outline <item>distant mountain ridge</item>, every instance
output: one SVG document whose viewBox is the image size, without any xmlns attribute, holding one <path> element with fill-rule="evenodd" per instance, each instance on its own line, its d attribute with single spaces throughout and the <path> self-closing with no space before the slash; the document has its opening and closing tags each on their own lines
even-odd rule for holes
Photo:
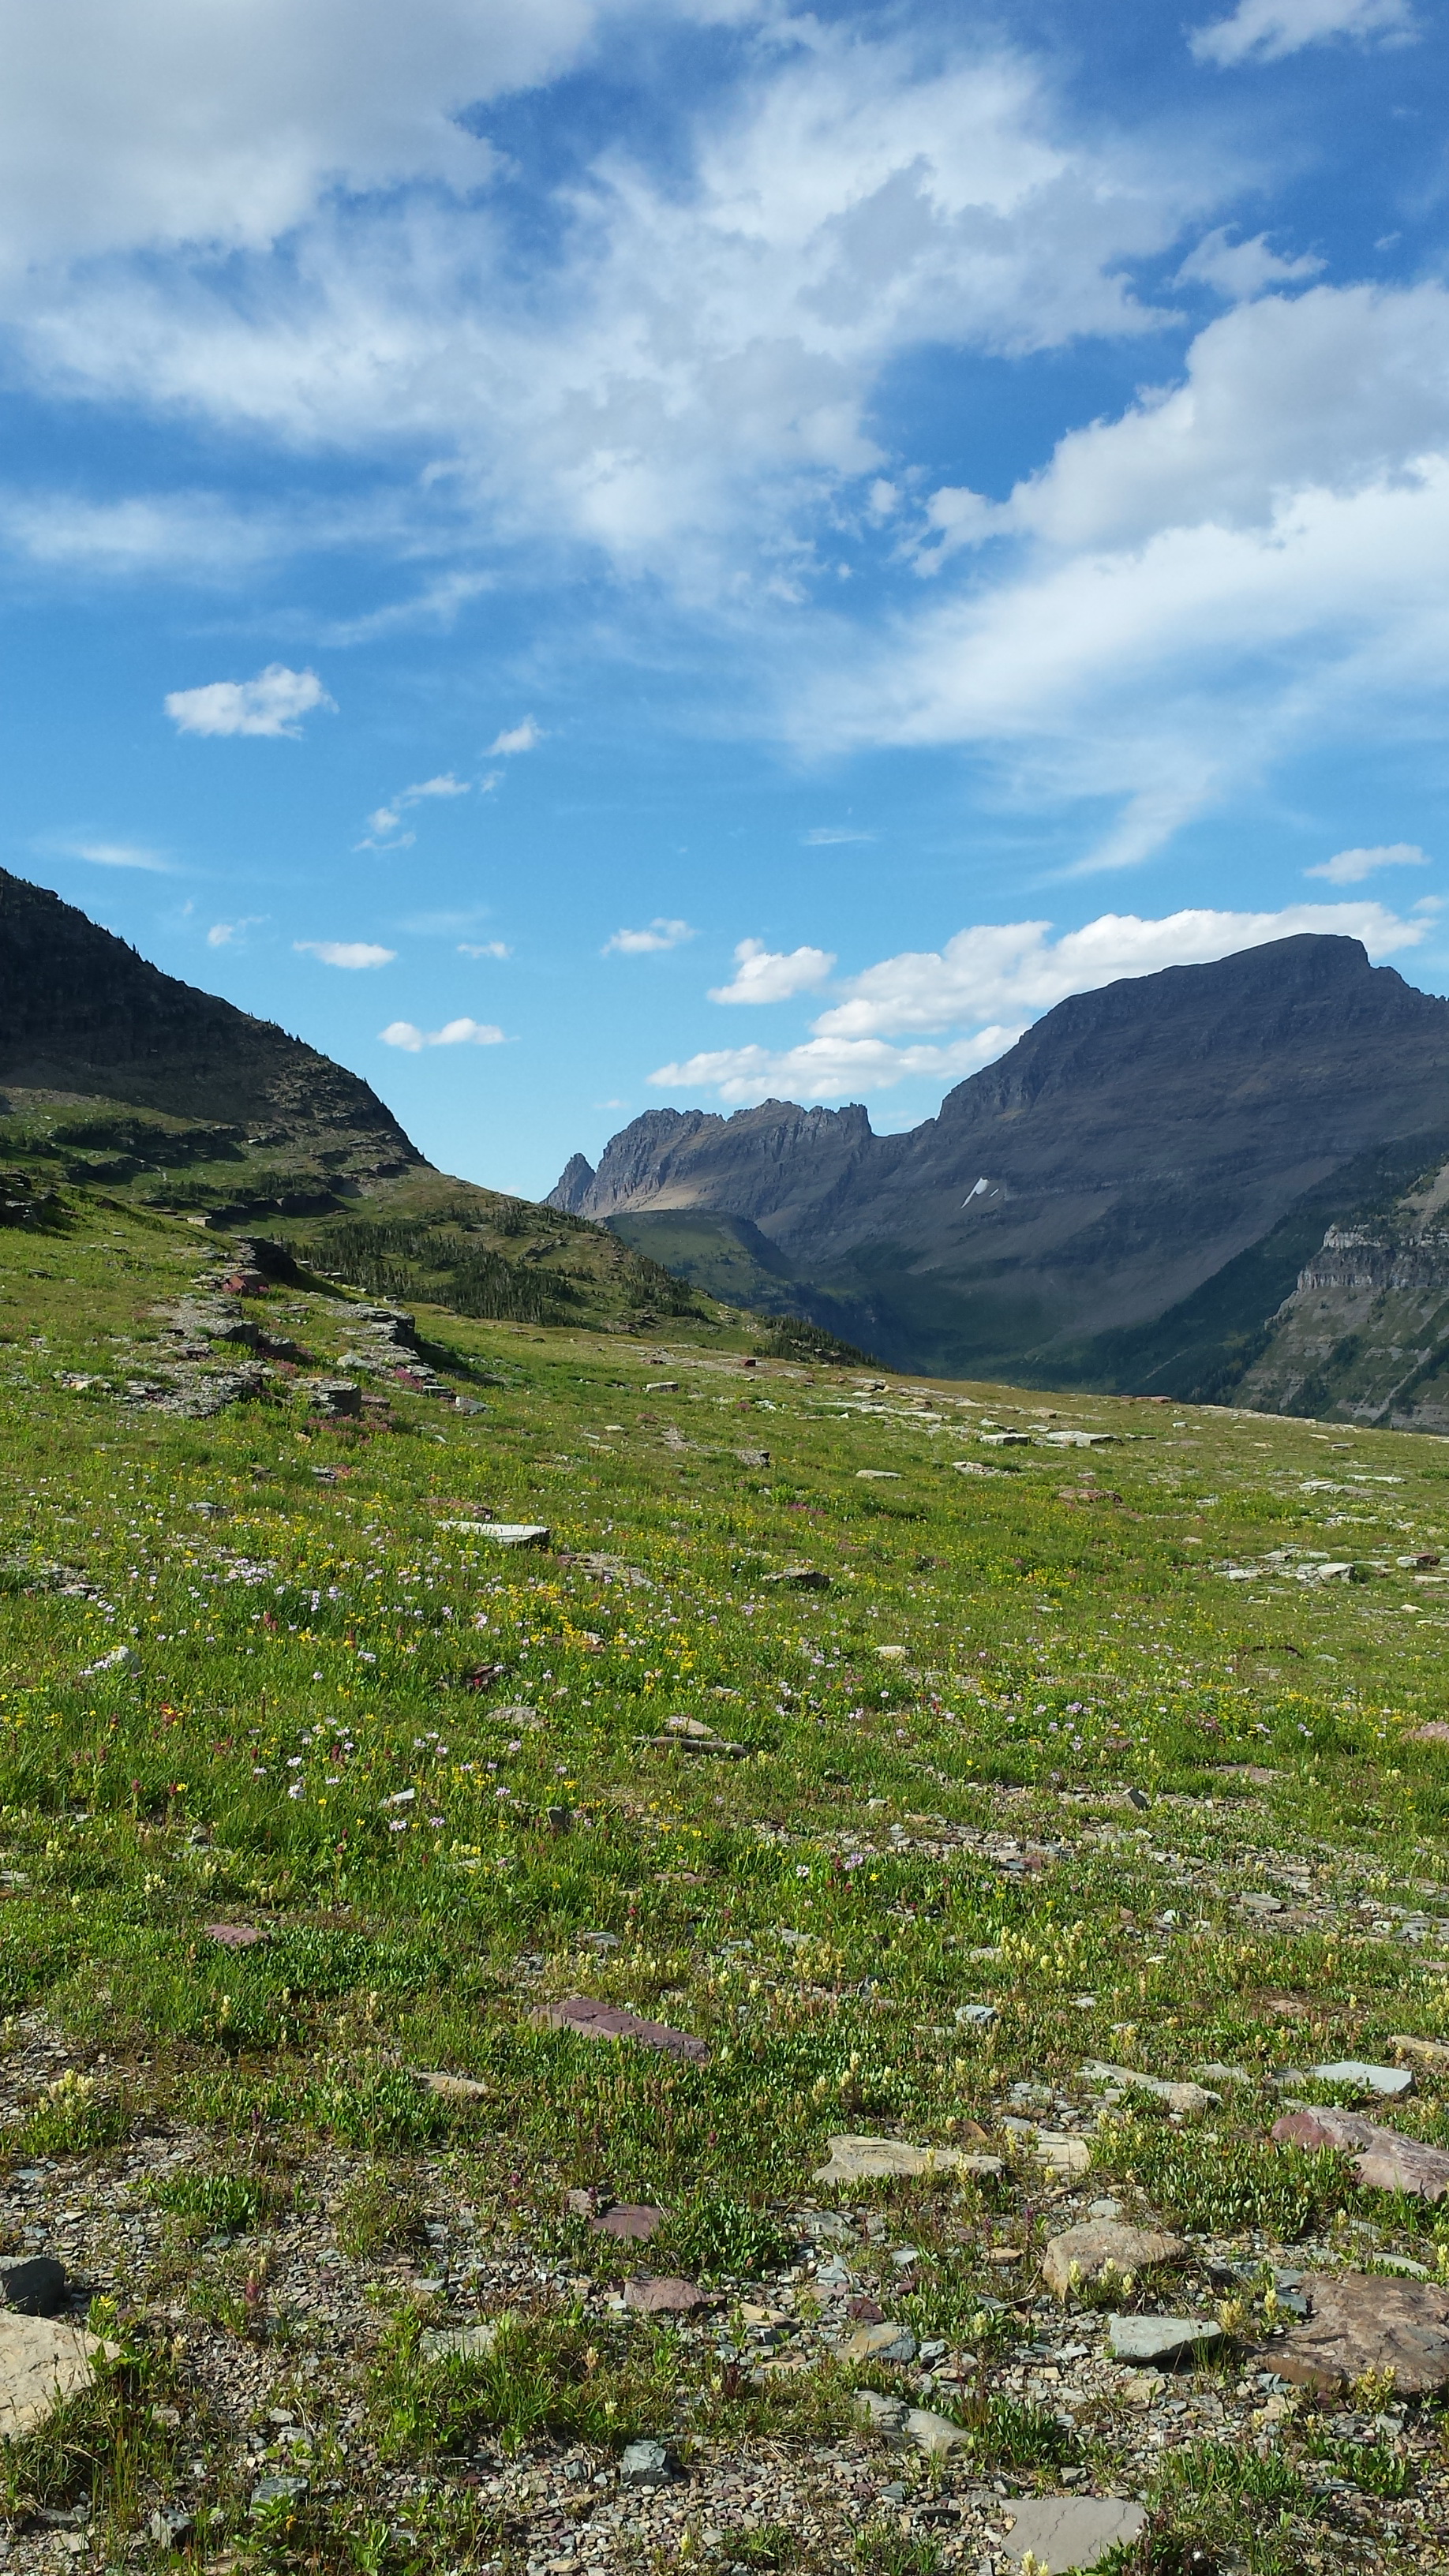
<svg viewBox="0 0 1449 2576">
<path fill-rule="evenodd" d="M 772 1101 L 729 1117 L 701 1111 L 652 1110 L 612 1138 L 595 1173 L 576 1155 L 549 1202 L 602 1220 L 662 1261 L 683 1229 L 694 1243 L 686 1274 L 706 1280 L 709 1221 L 728 1231 L 737 1265 L 752 1235 L 781 1295 L 900 1366 L 985 1377 L 1131 1385 L 1147 1366 L 1172 1369 L 1168 1320 L 1270 1239 L 1289 1215 L 1386 1147 L 1449 1130 L 1449 1001 L 1420 992 L 1350 939 L 1303 934 L 1202 966 L 1173 968 L 1072 997 L 1044 1016 L 1006 1055 L 950 1092 L 937 1116 L 904 1135 L 876 1137 L 859 1105 L 834 1112 Z M 1295 1282 L 1297 1262 L 1255 1284 L 1271 1303 L 1252 1322 L 1256 1336 Z M 1193 1368 L 1224 1368 L 1223 1355 L 1199 1320 L 1189 1331 Z"/>
</svg>

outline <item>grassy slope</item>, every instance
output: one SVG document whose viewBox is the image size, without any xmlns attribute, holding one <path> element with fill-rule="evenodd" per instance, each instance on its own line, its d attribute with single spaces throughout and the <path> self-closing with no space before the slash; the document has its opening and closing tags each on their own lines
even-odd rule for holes
<svg viewBox="0 0 1449 2576">
<path fill-rule="evenodd" d="M 174 2134 L 195 2151 L 160 2247 L 111 2271 L 140 2322 L 71 2448 L 31 2444 L 13 2477 L 52 2502 L 90 2481 L 112 2529 L 172 2498 L 278 2564 L 447 2568 L 514 2547 L 537 2505 L 458 2482 L 457 2463 L 491 2425 L 546 2456 L 541 2417 L 609 2457 L 612 2436 L 653 2430 L 753 2459 L 778 2438 L 802 2475 L 843 2420 L 838 2369 L 755 2386 L 705 2344 L 545 2302 L 509 2367 L 440 2381 L 416 2365 L 417 2268 L 394 2258 L 423 2161 L 447 2225 L 465 2199 L 485 2249 L 517 2247 L 607 2281 L 611 2251 L 562 2214 L 565 2187 L 597 2184 L 670 2213 L 651 2265 L 774 2282 L 826 2136 L 861 2129 L 947 2142 L 970 2119 L 995 2132 L 1014 2080 L 1074 2099 L 1087 2055 L 1178 2074 L 1207 2058 L 1243 2067 L 1206 2147 L 1161 2121 L 1102 2135 L 1075 2209 L 1021 2154 L 995 2190 L 865 2192 L 922 2256 L 906 2305 L 918 2328 L 983 2354 L 979 2461 L 1031 2483 L 1056 2437 L 1002 2414 L 1018 2328 L 979 2309 L 1012 2249 L 1023 2322 L 1042 2236 L 1108 2186 L 1251 2256 L 1340 2211 L 1359 2253 L 1384 2245 L 1438 2262 L 1432 2211 L 1359 2204 L 1338 2176 L 1295 2194 L 1258 2142 L 1277 2109 L 1260 2080 L 1302 2054 L 1382 2056 L 1393 2031 L 1449 2032 L 1437 1940 L 1416 1951 L 1371 1926 L 1446 1876 L 1449 1755 L 1405 1730 L 1443 1707 L 1444 1596 L 1403 1570 L 1324 1588 L 1221 1571 L 1285 1545 L 1380 1561 L 1449 1542 L 1449 1460 L 1439 1443 L 1109 1399 L 1036 1399 L 981 1387 L 858 1391 L 857 1375 L 739 1361 L 718 1330 L 675 1323 L 667 1345 L 419 1313 L 431 1357 L 488 1408 L 466 1416 L 392 1388 L 390 1427 L 317 1424 L 300 1374 L 210 1421 L 175 1422 L 60 1374 L 126 1379 L 212 1246 L 186 1226 L 71 1194 L 65 1232 L 0 1231 L 0 1374 L 6 1454 L 0 1656 L 0 1795 L 9 1886 L 0 1937 L 16 2165 L 71 2211 L 104 2199 L 127 2139 Z M 1164 2529 L 1223 2530 L 1265 2572 L 1362 2564 L 1349 2521 L 1303 2481 L 1312 2425 L 1289 2417 L 1207 2467 L 1152 2466 L 1141 2409 L 1106 2401 L 1081 2422 L 1089 2483 L 1160 2494 Z M 219 2347 L 243 2353 L 255 2422 L 302 2384 L 319 2451 L 346 2435 L 350 2466 L 295 2513 L 249 2522 L 233 2431 L 193 2410 Z M 290 2205 L 374 2277 L 371 2364 L 268 2301 L 265 2245 Z M 707 2036 L 708 2069 L 533 2030 L 536 2002 L 582 1989 Z M 280 1289 L 248 1310 L 327 1368 L 348 1345 L 347 1299 Z M 1379 2565 L 1422 2565 L 1418 2512 L 1443 2531 L 1443 2489 L 1419 2439 L 1419 2503 L 1371 2509 Z M 1320 1918 L 1278 1930 L 1236 1908 L 1291 1855 L 1315 1874 Z M 646 1748 L 670 1713 L 718 1726 L 748 1758 L 697 1762 Z M 1104 1453 L 984 1445 L 980 1422 L 1112 1430 Z M 479 1508 L 551 1526 L 552 1553 L 508 1554 L 449 1524 Z M 421 2064 L 466 2070 L 486 2089 L 471 2105 L 440 2107 L 405 2072 Z M 862 2563 L 924 2571 L 937 2541 L 891 2539 L 891 2520 Z M 203 1935 L 218 1918 L 271 1926 L 270 1943 L 230 1956 Z M 1449 2144 L 1449 2120 L 1430 2091 L 1391 2116 Z M 41 2030 L 62 2034 L 61 2091 L 43 2091 L 33 2052 Z M 171 2451 L 149 2408 L 177 2388 L 191 2428 Z M 954 2007 L 976 1997 L 1000 2008 L 987 2036 L 955 2028 Z M 804 1560 L 829 1581 L 804 1591 L 767 1580 Z M 441 2449 L 456 2463 L 425 2496 L 408 2484 Z M 1017 1870 L 990 1831 L 1055 1855 Z M 588 1569 L 599 1549 L 643 1579 Z"/>
</svg>

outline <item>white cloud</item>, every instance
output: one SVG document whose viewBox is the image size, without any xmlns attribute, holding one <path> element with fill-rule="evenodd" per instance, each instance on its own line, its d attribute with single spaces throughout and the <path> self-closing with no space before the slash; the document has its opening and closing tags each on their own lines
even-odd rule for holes
<svg viewBox="0 0 1449 2576">
<path fill-rule="evenodd" d="M 1417 845 L 1398 844 L 1345 849 L 1321 864 L 1308 867 L 1303 872 L 1307 877 L 1324 879 L 1339 886 L 1360 883 L 1379 869 L 1395 866 L 1423 866 L 1429 864 L 1427 854 Z"/>
<path fill-rule="evenodd" d="M 1315 254 L 1288 259 L 1270 249 L 1265 233 L 1240 243 L 1229 240 L 1229 228 L 1219 228 L 1205 235 L 1179 269 L 1177 282 L 1204 283 L 1232 302 L 1254 298 L 1274 285 L 1305 281 L 1322 272 L 1326 262 Z"/>
<path fill-rule="evenodd" d="M 808 847 L 820 847 L 874 841 L 874 833 L 843 827 L 821 826 L 810 829 L 802 837 L 802 845 Z"/>
<path fill-rule="evenodd" d="M 839 1100 L 891 1088 L 907 1077 L 954 1082 L 1003 1053 L 1022 1032 L 1017 1027 L 987 1029 L 952 1044 L 894 1047 L 878 1040 L 818 1037 L 781 1051 L 757 1046 L 702 1052 L 680 1063 L 665 1065 L 647 1077 L 652 1087 L 688 1091 L 712 1090 L 732 1105 L 752 1105 L 772 1096 L 808 1101 Z"/>
<path fill-rule="evenodd" d="M 1231 15 L 1191 32 L 1189 43 L 1196 58 L 1228 69 L 1246 62 L 1276 61 L 1312 45 L 1340 38 L 1366 43 L 1375 38 L 1402 40 L 1412 31 L 1413 21 L 1407 0 L 1241 0 Z"/>
<path fill-rule="evenodd" d="M 319 708 L 336 713 L 336 706 L 312 670 L 296 671 L 274 662 L 249 682 L 225 681 L 167 694 L 165 708 L 180 732 L 214 737 L 235 735 L 296 738 L 300 733 L 300 717 Z"/>
<path fill-rule="evenodd" d="M 531 714 L 514 727 L 500 732 L 488 748 L 488 757 L 499 756 L 510 757 L 529 752 L 538 746 L 546 737 Z"/>
<path fill-rule="evenodd" d="M 355 845 L 356 849 L 384 850 L 412 847 L 416 837 L 413 832 L 399 832 L 402 815 L 420 802 L 436 798 L 450 799 L 470 794 L 473 782 L 459 779 L 450 771 L 400 790 L 390 802 L 375 810 L 368 818 L 368 836 Z"/>
<path fill-rule="evenodd" d="M 684 920 L 658 917 L 645 929 L 620 929 L 606 942 L 601 954 L 637 955 L 658 953 L 678 947 L 696 936 L 695 930 Z"/>
<path fill-rule="evenodd" d="M 872 426 L 879 376 L 906 351 L 940 340 L 1014 354 L 1155 324 L 1133 294 L 1130 269 L 1169 248 L 1185 220 L 1220 206 L 1236 175 L 1218 140 L 1196 153 L 1179 130 L 1160 138 L 1070 133 L 1048 71 L 1002 43 L 968 35 L 944 43 L 810 18 L 783 19 L 736 73 L 692 104 L 684 161 L 659 171 L 631 158 L 622 141 L 534 208 L 557 248 L 519 257 L 509 198 L 491 187 L 488 150 L 447 120 L 458 102 L 488 94 L 439 35 L 440 20 L 498 18 L 516 30 L 518 11 L 421 0 L 404 40 L 385 0 L 367 0 L 355 59 L 324 100 L 312 49 L 328 62 L 353 53 L 344 0 L 259 0 L 247 11 L 249 52 L 274 49 L 267 73 L 235 78 L 230 33 L 212 48 L 214 93 L 200 96 L 200 46 L 182 38 L 184 0 L 168 0 L 174 60 L 156 77 L 201 137 L 185 187 L 156 180 L 166 201 L 154 219 L 129 197 L 97 213 L 83 240 L 58 219 L 52 250 L 103 248 L 111 255 L 64 269 L 27 248 L 11 291 L 23 362 L 49 391 L 106 395 L 292 444 L 395 454 L 398 441 L 426 441 L 459 509 L 493 545 L 574 539 L 689 595 L 787 597 L 811 576 L 798 527 L 837 487 L 868 477 L 877 516 L 893 487 Z M 127 120 L 135 65 L 119 65 L 107 94 L 106 136 L 129 134 L 137 174 L 165 172 L 154 101 Z M 44 139 L 47 204 L 97 205 L 66 121 L 33 110 Z M 229 161 L 215 131 L 235 124 L 247 147 Z M 12 88 L 17 133 L 28 137 L 24 82 Z M 82 0 L 30 14 L 63 26 Z"/>
<path fill-rule="evenodd" d="M 381 1032 L 381 1042 L 416 1054 L 426 1048 L 464 1045 L 490 1046 L 505 1043 L 504 1032 L 496 1026 L 478 1023 L 469 1017 L 458 1017 L 434 1032 L 424 1032 L 408 1021 L 396 1021 Z"/>
<path fill-rule="evenodd" d="M 774 1004 L 819 985 L 827 978 L 836 961 L 834 954 L 805 945 L 788 954 L 769 952 L 761 941 L 745 938 L 734 950 L 737 970 L 731 984 L 710 990 L 709 999 L 720 1004 Z"/>
<path fill-rule="evenodd" d="M 509 945 L 499 940 L 480 943 L 459 943 L 457 952 L 475 960 L 487 959 L 502 960 L 509 958 L 513 952 Z"/>
<path fill-rule="evenodd" d="M 260 925 L 267 916 L 248 916 L 231 922 L 223 921 L 213 924 L 207 931 L 207 945 L 216 948 L 230 945 L 236 940 L 243 937 L 249 928 Z"/>
<path fill-rule="evenodd" d="M 837 1100 L 889 1089 L 905 1079 L 955 1080 L 1002 1055 L 1034 1018 L 1069 995 L 1176 965 L 1206 962 L 1302 932 L 1359 937 L 1375 959 L 1421 944 L 1435 926 L 1431 913 L 1405 920 L 1371 900 L 1328 905 L 1297 904 L 1266 914 L 1191 909 L 1158 920 L 1108 914 L 1054 937 L 1048 921 L 973 926 L 957 934 L 941 952 L 907 953 L 881 961 L 847 983 L 844 999 L 815 1018 L 809 1039 L 783 1050 L 756 1046 L 705 1051 L 650 1074 L 652 1087 L 715 1092 L 732 1103 L 754 1102 L 773 1096 Z"/>
<path fill-rule="evenodd" d="M 299 953 L 310 954 L 329 966 L 351 971 L 379 968 L 395 961 L 397 952 L 373 943 L 337 941 L 293 941 L 294 950 Z"/>
<path fill-rule="evenodd" d="M 133 869 L 153 873 L 174 874 L 171 863 L 161 854 L 147 846 L 128 843 L 92 840 L 54 841 L 45 845 L 60 855 L 81 859 L 90 864 L 118 869 Z"/>
</svg>

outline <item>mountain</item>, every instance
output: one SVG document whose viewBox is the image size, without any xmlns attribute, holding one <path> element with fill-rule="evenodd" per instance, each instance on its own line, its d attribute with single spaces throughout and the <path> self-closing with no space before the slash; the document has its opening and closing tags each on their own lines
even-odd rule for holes
<svg viewBox="0 0 1449 2576">
<path fill-rule="evenodd" d="M 1270 1322 L 1331 1224 L 1416 1183 L 1449 1133 L 1449 1002 L 1420 992 L 1349 939 L 1300 935 L 1203 966 L 1174 968 L 1070 998 L 1044 1017 L 1002 1059 L 952 1090 L 936 1117 L 904 1135 L 876 1137 L 862 1107 L 831 1111 L 775 1102 L 728 1117 L 697 1111 L 650 1111 L 611 1140 L 595 1173 L 576 1156 L 550 1201 L 603 1222 L 665 1263 L 691 1239 L 680 1268 L 727 1296 L 719 1270 L 748 1257 L 776 1294 L 903 1368 L 1035 1382 L 1200 1391 L 1261 1364 Z"/>
<path fill-rule="evenodd" d="M 426 1299 L 473 1316 L 531 1323 L 581 1321 L 647 1330 L 665 1316 L 704 1319 L 695 1291 L 597 1226 L 438 1173 L 367 1083 L 298 1039 L 164 973 L 55 895 L 0 870 L 0 1223 L 65 1228 L 74 1191 L 95 1192 L 206 1224 L 263 1226 L 314 1265 L 388 1296 Z"/>
</svg>

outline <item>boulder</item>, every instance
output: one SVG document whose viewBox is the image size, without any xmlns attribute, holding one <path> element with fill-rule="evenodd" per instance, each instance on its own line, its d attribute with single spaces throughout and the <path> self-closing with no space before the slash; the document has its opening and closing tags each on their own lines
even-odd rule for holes
<svg viewBox="0 0 1449 2576">
<path fill-rule="evenodd" d="M 1362 2187 L 1404 2191 L 1434 2202 L 1449 2194 L 1449 2153 L 1374 2124 L 1364 2115 L 1335 2107 L 1300 2106 L 1284 2114 L 1274 2124 L 1270 2135 L 1277 2143 L 1338 2150 L 1353 2156 L 1357 2180 Z"/>
<path fill-rule="evenodd" d="M 574 1997 L 540 2006 L 529 2017 L 534 2028 L 555 2029 L 598 2040 L 629 2039 L 671 2055 L 701 2063 L 708 2062 L 710 2051 L 705 2040 L 588 1997 Z"/>
<path fill-rule="evenodd" d="M 93 2378 L 93 2356 L 99 2348 L 95 2338 L 77 2327 L 41 2318 L 0 2312 L 0 2437 L 9 2439 L 30 2432 L 43 2423 L 56 2404 L 86 2388 Z"/>
<path fill-rule="evenodd" d="M 1197 2349 L 1211 2346 L 1222 2341 L 1223 2329 L 1216 2321 L 1197 2318 L 1144 2315 L 1115 2315 L 1109 2326 L 1109 2350 L 1114 2359 L 1130 2364 L 1152 2367 L 1169 2365 Z"/>
<path fill-rule="evenodd" d="M 1123 2499 L 1064 2496 L 1014 2500 L 1008 2509 L 1012 2522 L 1004 2546 L 1008 2556 L 1020 2563 L 1029 2555 L 1046 2576 L 1067 2576 L 1067 2571 L 1094 2569 L 1109 2552 L 1137 2540 L 1148 2520 L 1143 2506 Z"/>
<path fill-rule="evenodd" d="M 1395 2398 L 1419 2397 L 1449 2386 L 1449 2290 L 1427 2281 L 1350 2273 L 1334 2276 L 1306 2275 L 1300 2285 L 1312 2313 L 1285 2338 L 1274 2338 L 1258 2348 L 1258 2364 L 1299 2385 L 1325 2393 L 1340 2393 L 1369 2372 L 1392 2373 Z"/>
<path fill-rule="evenodd" d="M 1105 2218 L 1082 2223 L 1049 2240 L 1042 2263 L 1043 2284 L 1064 2303 L 1071 2293 L 1074 2269 L 1081 2283 L 1100 2283 L 1108 2273 L 1137 2275 L 1179 2258 L 1187 2251 L 1182 2239 L 1166 2233 L 1146 2230 Z"/>
<path fill-rule="evenodd" d="M 911 2178 L 953 2172 L 976 2178 L 998 2177 L 1002 2170 L 1001 2160 L 947 2147 L 922 2147 L 903 2140 L 845 2135 L 828 2139 L 829 2159 L 812 2177 L 819 2184 L 845 2184 L 871 2180 Z"/>
</svg>

